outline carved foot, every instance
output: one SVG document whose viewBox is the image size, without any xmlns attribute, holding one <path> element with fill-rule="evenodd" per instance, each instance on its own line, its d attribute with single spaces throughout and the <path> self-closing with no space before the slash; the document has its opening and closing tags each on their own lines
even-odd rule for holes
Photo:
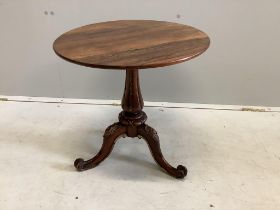
<svg viewBox="0 0 280 210">
<path fill-rule="evenodd" d="M 126 127 L 122 125 L 119 123 L 114 123 L 106 129 L 104 134 L 103 137 L 103 143 L 101 148 L 97 155 L 91 159 L 90 159 L 86 161 L 80 158 L 76 159 L 74 163 L 74 165 L 78 171 L 82 171 L 90 169 L 95 167 L 105 159 L 108 157 L 111 152 L 118 137 L 126 133 Z"/>
<path fill-rule="evenodd" d="M 184 178 L 187 174 L 187 168 L 186 167 L 182 165 L 178 165 L 176 169 L 178 171 L 174 173 L 176 173 L 176 178 Z"/>
<path fill-rule="evenodd" d="M 176 178 L 183 178 L 187 175 L 187 171 L 186 167 L 182 166 L 183 165 L 178 165 L 177 168 L 172 167 L 164 158 L 160 148 L 160 145 L 159 138 L 156 131 L 151 127 L 145 124 L 144 124 L 138 127 L 138 134 L 143 137 L 146 141 L 153 156 L 153 157 L 155 160 L 167 173 Z"/>
</svg>

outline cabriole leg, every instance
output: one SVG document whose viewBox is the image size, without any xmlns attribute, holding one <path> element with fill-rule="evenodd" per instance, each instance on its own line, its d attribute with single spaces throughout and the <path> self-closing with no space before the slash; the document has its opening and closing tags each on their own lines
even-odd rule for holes
<svg viewBox="0 0 280 210">
<path fill-rule="evenodd" d="M 167 173 L 176 178 L 183 178 L 187 175 L 187 171 L 186 167 L 182 166 L 183 165 L 178 165 L 177 168 L 172 167 L 164 158 L 160 148 L 160 143 L 159 138 L 156 131 L 151 127 L 145 124 L 144 124 L 138 127 L 138 134 L 143 137 L 146 141 L 148 145 L 153 157 L 160 167 L 161 166 Z"/>
<path fill-rule="evenodd" d="M 97 155 L 92 158 L 93 159 L 86 160 L 86 161 L 80 158 L 75 160 L 74 165 L 77 169 L 78 171 L 82 171 L 90 169 L 95 167 L 105 159 L 108 157 L 111 152 L 118 137 L 126 133 L 126 127 L 122 125 L 119 123 L 114 123 L 106 129 L 104 134 L 103 137 L 103 143 L 101 148 Z"/>
</svg>

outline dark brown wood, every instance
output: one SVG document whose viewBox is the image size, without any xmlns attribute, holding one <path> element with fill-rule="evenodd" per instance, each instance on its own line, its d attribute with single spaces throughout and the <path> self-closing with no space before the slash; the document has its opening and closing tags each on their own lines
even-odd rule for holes
<svg viewBox="0 0 280 210">
<path fill-rule="evenodd" d="M 130 70 L 126 71 L 125 89 L 122 101 L 122 106 L 123 110 L 119 116 L 119 122 L 112 125 L 108 127 L 105 131 L 103 138 L 103 144 L 98 154 L 91 159 L 86 161 L 80 158 L 74 161 L 74 165 L 79 171 L 83 171 L 92 168 L 96 166 L 105 159 L 109 155 L 112 150 L 115 143 L 118 137 L 125 135 L 131 137 L 137 137 L 145 139 L 154 158 L 158 165 L 162 167 L 168 174 L 176 178 L 184 178 L 187 174 L 187 170 L 184 166 L 180 165 L 175 168 L 173 167 L 166 161 L 161 152 L 159 138 L 156 131 L 151 127 L 145 124 L 147 118 L 146 114 L 142 110 L 144 104 L 143 101 L 139 84 L 139 74 L 137 69 Z"/>
<path fill-rule="evenodd" d="M 161 151 L 159 138 L 156 131 L 145 123 L 147 119 L 146 113 L 142 110 L 144 105 L 139 84 L 139 73 L 138 69 L 151 68 L 170 65 L 182 62 L 198 56 L 208 48 L 210 43 L 209 37 L 201 31 L 190 26 L 180 24 L 161 21 L 141 20 L 121 20 L 88 25 L 72 30 L 62 35 L 55 41 L 53 46 L 56 54 L 68 61 L 85 66 L 109 69 L 125 69 L 126 73 L 125 88 L 122 100 L 122 107 L 123 111 L 119 113 L 119 122 L 113 124 L 106 129 L 103 138 L 103 144 L 97 155 L 86 161 L 80 158 L 74 162 L 75 167 L 80 171 L 86 170 L 95 167 L 109 155 L 113 148 L 116 141 L 119 136 L 137 137 L 145 139 L 156 162 L 170 175 L 177 178 L 184 178 L 187 174 L 187 170 L 184 166 L 179 165 L 175 168 L 168 163 L 163 156 Z"/>
<path fill-rule="evenodd" d="M 122 107 L 125 112 L 132 113 L 139 113 L 143 108 L 144 103 L 143 100 L 140 89 L 139 82 L 138 70 L 136 69 L 133 70 L 127 71 L 126 72 L 125 88 L 122 102 Z"/>
<path fill-rule="evenodd" d="M 146 141 L 155 160 L 158 164 L 160 166 L 164 169 L 171 175 L 177 178 L 183 178 L 187 175 L 187 171 L 186 167 L 182 166 L 183 165 L 178 165 L 177 168 L 172 167 L 165 159 L 162 154 L 160 147 L 160 143 L 159 138 L 156 131 L 151 127 L 145 124 L 144 124 L 138 127 L 138 134 L 143 137 Z"/>
<path fill-rule="evenodd" d="M 120 20 L 87 25 L 67 32 L 56 39 L 53 46 L 56 53 L 61 57 L 71 62 L 86 66 L 93 67 L 111 69 L 139 69 L 159 67 L 179 63 L 190 59 L 201 54 L 209 47 L 210 41 L 208 36 L 203 32 L 190 26 L 174 23 L 162 21 L 142 20 Z"/>
<path fill-rule="evenodd" d="M 126 70 L 126 74 L 125 87 L 124 94 L 122 100 L 122 107 L 123 111 L 119 114 L 119 120 L 122 124 L 130 126 L 135 126 L 143 124 L 146 120 L 147 118 L 146 114 L 142 111 L 144 104 L 140 89 L 139 82 L 138 70 L 136 69 Z M 133 137 L 137 135 L 136 132 L 132 132 L 131 128 L 128 136 Z M 133 135 L 132 133 L 134 133 L 134 136 Z"/>
<path fill-rule="evenodd" d="M 111 152 L 116 141 L 119 136 L 125 134 L 126 130 L 126 128 L 119 123 L 114 123 L 106 129 L 104 134 L 103 137 L 103 143 L 101 148 L 99 152 L 96 156 L 89 160 L 85 161 L 84 160 L 80 158 L 75 160 L 74 165 L 77 169 L 77 170 L 81 171 L 93 168 L 95 167 L 101 162 L 108 157 Z"/>
</svg>

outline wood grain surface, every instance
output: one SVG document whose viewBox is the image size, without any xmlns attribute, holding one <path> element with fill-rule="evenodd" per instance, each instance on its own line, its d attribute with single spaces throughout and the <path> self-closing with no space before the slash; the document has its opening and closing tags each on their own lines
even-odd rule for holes
<svg viewBox="0 0 280 210">
<path fill-rule="evenodd" d="M 201 54 L 209 47 L 210 41 L 208 36 L 203 32 L 193 27 L 176 23 L 160 21 L 144 20 L 120 20 L 93 24 L 80 27 L 65 33 L 55 40 L 53 47 L 57 55 L 71 62 L 82 65 L 92 67 L 110 69 L 139 69 L 160 67 L 179 63 L 188 60 Z"/>
</svg>

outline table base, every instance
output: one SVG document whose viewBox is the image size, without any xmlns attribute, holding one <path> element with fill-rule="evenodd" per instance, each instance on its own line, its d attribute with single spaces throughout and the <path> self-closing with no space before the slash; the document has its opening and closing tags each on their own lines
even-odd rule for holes
<svg viewBox="0 0 280 210">
<path fill-rule="evenodd" d="M 178 164 L 177 168 L 171 166 L 164 158 L 160 148 L 160 141 L 156 130 L 144 123 L 147 118 L 146 113 L 142 111 L 143 105 L 143 101 L 141 93 L 139 84 L 138 71 L 137 69 L 127 69 L 126 72 L 126 78 L 125 89 L 122 101 L 122 105 L 123 111 L 119 115 L 119 122 L 113 124 L 108 127 L 105 131 L 103 138 L 103 143 L 101 148 L 97 155 L 92 158 L 86 161 L 80 158 L 75 160 L 74 165 L 78 171 L 82 171 L 90 169 L 95 167 L 105 159 L 109 156 L 118 138 L 122 136 L 143 138 L 147 143 L 154 159 L 168 174 L 176 178 L 183 178 L 187 175 L 187 171 L 186 167 Z"/>
</svg>

